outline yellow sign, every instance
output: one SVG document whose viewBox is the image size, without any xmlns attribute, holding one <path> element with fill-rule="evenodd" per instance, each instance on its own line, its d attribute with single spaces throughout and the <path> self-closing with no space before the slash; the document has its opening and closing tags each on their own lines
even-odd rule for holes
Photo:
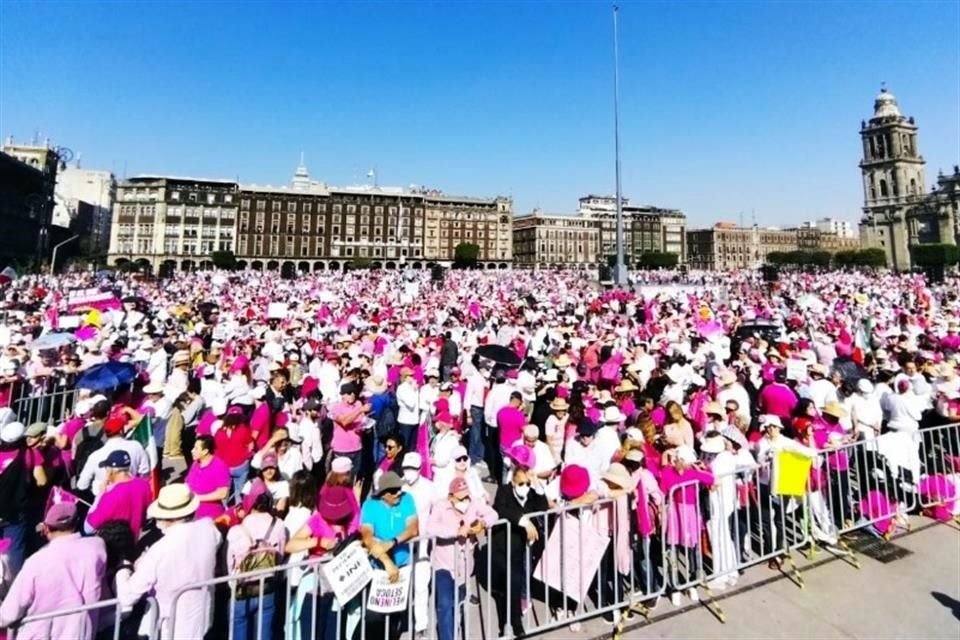
<svg viewBox="0 0 960 640">
<path fill-rule="evenodd" d="M 811 458 L 791 451 L 778 451 L 774 461 L 772 493 L 778 495 L 801 496 L 805 493 L 809 476 L 813 461 Z"/>
</svg>

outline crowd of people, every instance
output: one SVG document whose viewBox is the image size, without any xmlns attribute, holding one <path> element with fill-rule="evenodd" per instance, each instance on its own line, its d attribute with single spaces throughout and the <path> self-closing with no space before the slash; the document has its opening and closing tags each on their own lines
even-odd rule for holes
<svg viewBox="0 0 960 640">
<path fill-rule="evenodd" d="M 735 585 L 745 557 L 766 557 L 773 569 L 799 521 L 797 506 L 771 492 L 771 460 L 781 451 L 810 458 L 811 527 L 822 544 L 839 545 L 838 534 L 863 519 L 877 535 L 890 534 L 923 492 L 944 498 L 928 515 L 944 519 L 956 516 L 960 443 L 949 439 L 932 465 L 921 442 L 924 428 L 960 422 L 960 280 L 930 286 L 922 276 L 875 273 L 784 274 L 778 283 L 762 283 L 757 274 L 653 272 L 626 288 L 604 289 L 573 272 L 459 272 L 440 283 L 410 272 L 360 272 L 281 279 L 276 274 L 205 272 L 159 281 L 104 273 L 20 278 L 0 290 L 0 627 L 18 627 L 18 638 L 119 637 L 208 637 L 303 638 L 368 638 L 457 637 L 476 584 L 493 597 L 501 635 L 525 636 L 524 614 L 543 593 L 529 582 L 560 519 L 541 514 L 582 506 L 580 518 L 610 543 L 588 592 L 595 603 L 617 603 L 627 590 L 697 599 L 688 563 L 665 563 L 660 550 L 708 549 L 711 590 Z M 411 574 L 410 615 L 362 615 L 362 595 L 342 604 L 308 567 L 285 571 L 282 580 L 232 579 L 226 601 L 214 589 L 180 590 L 206 581 L 313 559 L 323 562 L 357 542 L 390 583 Z M 26 617 L 117 598 L 118 606 L 21 624 Z M 560 621 L 574 609 L 562 597 L 550 613 Z"/>
</svg>

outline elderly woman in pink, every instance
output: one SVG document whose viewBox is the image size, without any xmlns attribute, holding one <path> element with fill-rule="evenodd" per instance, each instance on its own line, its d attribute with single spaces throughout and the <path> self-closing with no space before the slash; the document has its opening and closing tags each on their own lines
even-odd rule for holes
<svg viewBox="0 0 960 640">
<path fill-rule="evenodd" d="M 674 584 L 688 582 L 687 568 L 695 566 L 697 550 L 700 543 L 700 534 L 703 527 L 703 515 L 700 511 L 698 494 L 700 485 L 710 486 L 714 484 L 714 476 L 697 458 L 692 447 L 681 446 L 664 453 L 660 477 L 661 487 L 667 499 L 667 508 L 664 533 L 671 557 L 673 572 L 670 578 Z M 670 601 L 676 606 L 680 605 L 681 593 L 674 588 Z M 695 587 L 691 587 L 688 592 L 690 599 L 697 603 L 699 597 Z M 685 563 L 678 562 L 678 554 L 685 554 Z"/>
</svg>

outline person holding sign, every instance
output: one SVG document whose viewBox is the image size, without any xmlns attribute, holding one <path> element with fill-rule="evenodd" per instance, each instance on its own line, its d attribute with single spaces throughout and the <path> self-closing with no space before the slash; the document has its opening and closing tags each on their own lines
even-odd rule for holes
<svg viewBox="0 0 960 640">
<path fill-rule="evenodd" d="M 396 583 L 400 578 L 400 568 L 410 565 L 411 557 L 409 541 L 420 534 L 415 501 L 412 495 L 402 492 L 404 482 L 394 471 L 387 471 L 380 477 L 375 494 L 363 504 L 361 511 L 361 539 L 371 557 L 374 568 L 385 571 L 390 583 Z M 384 615 L 368 611 L 366 617 L 366 637 L 390 640 L 399 638 L 407 619 L 407 615 Z"/>
<path fill-rule="evenodd" d="M 321 557 L 331 552 L 347 538 L 357 532 L 355 523 L 356 505 L 349 487 L 326 485 L 320 490 L 316 513 L 311 515 L 304 526 L 295 533 L 286 545 L 285 551 L 290 554 L 306 551 L 313 557 Z M 339 637 L 337 613 L 331 611 L 335 595 L 331 592 L 323 593 L 316 583 L 316 572 L 304 575 L 295 597 L 299 599 L 299 634 L 300 639 L 317 638 L 324 640 L 334 640 Z"/>
<path fill-rule="evenodd" d="M 474 572 L 474 550 L 478 536 L 498 520 L 497 513 L 483 501 L 471 499 L 470 491 L 465 479 L 457 476 L 448 484 L 448 499 L 435 503 L 431 511 L 427 528 L 436 538 L 430 561 L 436 576 L 435 590 L 436 594 L 437 632 L 438 640 L 454 640 L 457 615 L 454 610 L 459 609 L 459 620 L 461 627 L 461 637 L 466 637 L 464 620 L 463 603 L 466 597 L 466 581 Z"/>
</svg>

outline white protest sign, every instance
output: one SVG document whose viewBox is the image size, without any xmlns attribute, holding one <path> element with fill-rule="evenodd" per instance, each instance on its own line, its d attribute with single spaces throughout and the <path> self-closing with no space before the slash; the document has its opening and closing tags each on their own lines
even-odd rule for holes
<svg viewBox="0 0 960 640">
<path fill-rule="evenodd" d="M 582 515 L 580 519 L 566 513 L 557 523 L 548 539 L 541 559 L 533 574 L 534 578 L 578 602 L 583 601 L 597 571 L 610 541 L 609 537 L 597 531 L 592 521 Z"/>
<path fill-rule="evenodd" d="M 807 379 L 807 364 L 805 360 L 791 359 L 786 361 L 787 380 L 804 381 Z"/>
<path fill-rule="evenodd" d="M 360 542 L 355 541 L 345 548 L 330 561 L 321 566 L 324 578 L 328 586 L 334 593 L 340 605 L 344 606 L 364 588 L 373 579 L 373 571 L 367 554 Z"/>
<path fill-rule="evenodd" d="M 288 306 L 286 303 L 272 302 L 268 304 L 267 315 L 267 319 L 285 319 L 288 314 Z"/>
<path fill-rule="evenodd" d="M 387 614 L 401 612 L 406 609 L 409 592 L 411 569 L 409 565 L 399 569 L 399 577 L 396 583 L 391 583 L 387 576 L 387 572 L 383 570 L 374 570 L 367 606 L 368 611 Z"/>
</svg>

